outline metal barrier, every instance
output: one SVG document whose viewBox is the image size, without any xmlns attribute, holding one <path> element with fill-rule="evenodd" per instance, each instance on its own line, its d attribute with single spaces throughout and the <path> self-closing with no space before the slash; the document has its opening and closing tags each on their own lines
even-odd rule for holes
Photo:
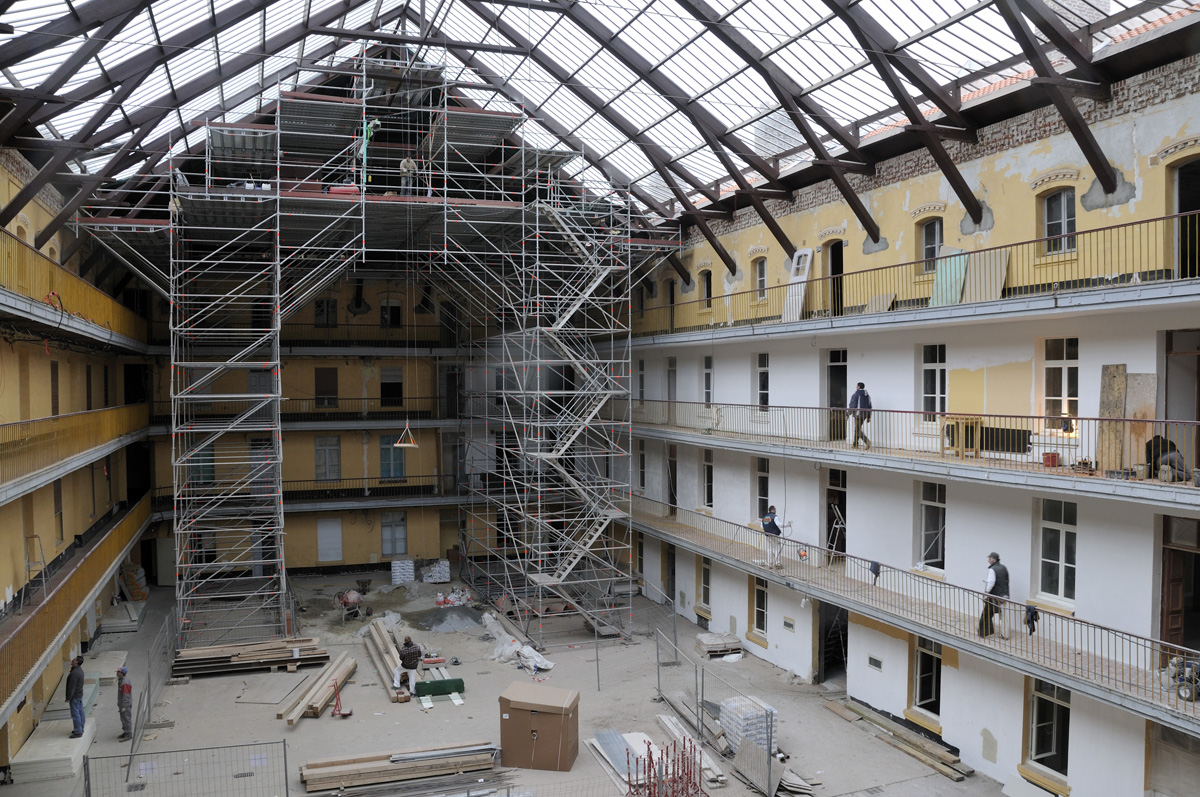
<svg viewBox="0 0 1200 797">
<path fill-rule="evenodd" d="M 146 340 L 146 323 L 132 311 L 122 306 L 118 301 L 31 247 L 6 230 L 0 230 L 0 287 L 38 302 L 43 302 L 63 315 L 74 316 L 121 335 L 141 341 Z"/>
<path fill-rule="evenodd" d="M 935 460 L 995 469 L 1030 471 L 1113 480 L 1151 480 L 1192 484 L 1200 448 L 1200 423 L 1190 421 L 946 413 L 894 410 L 872 410 L 863 428 L 873 453 L 913 460 Z M 656 401 L 632 401 L 633 424 L 691 430 L 718 438 L 784 444 L 810 450 L 843 451 L 851 449 L 858 421 L 848 409 Z M 605 410 L 609 417 L 623 417 L 626 409 L 613 403 Z"/>
<path fill-rule="evenodd" d="M 770 705 L 769 696 L 748 695 L 733 686 L 700 660 L 677 647 L 673 640 L 661 633 L 656 636 L 656 689 L 660 698 L 669 705 L 688 723 L 695 738 L 705 744 L 720 729 L 734 753 L 732 760 L 719 760 L 722 767 L 734 766 L 759 791 L 769 795 L 776 793 L 767 785 L 782 774 L 783 767 L 774 757 L 778 744 L 777 713 Z"/>
<path fill-rule="evenodd" d="M 144 404 L 133 404 L 117 407 L 79 412 L 40 419 L 0 424 L 0 484 L 5 484 L 29 475 L 132 433 L 145 430 L 149 422 L 148 406 Z"/>
<path fill-rule="evenodd" d="M 161 797 L 210 797 L 280 797 L 288 795 L 286 741 L 277 741 L 226 747 L 140 753 L 119 756 L 85 757 L 83 768 L 84 794 L 88 797 L 115 797 L 136 791 Z"/>
<path fill-rule="evenodd" d="M 154 708 L 160 701 L 164 689 L 171 676 L 171 671 L 176 651 L 175 644 L 178 634 L 175 612 L 168 612 L 160 629 L 146 652 L 145 667 L 143 671 L 144 687 L 139 693 L 137 710 L 133 717 L 133 736 L 130 761 L 140 748 L 145 729 L 153 722 L 152 716 Z"/>
<path fill-rule="evenodd" d="M 1109 628 L 1043 609 L 1034 633 L 1026 626 L 1027 605 L 947 583 L 916 571 L 824 549 L 819 543 L 784 538 L 782 567 L 771 572 L 762 567 L 765 534 L 752 528 L 634 495 L 633 521 L 654 529 L 655 536 L 687 544 L 765 573 L 774 572 L 799 591 L 812 590 L 820 599 L 830 595 L 837 605 L 881 619 L 896 618 L 948 636 L 988 647 L 1008 657 L 1102 688 L 1113 702 L 1129 707 L 1139 703 L 1145 716 L 1161 716 L 1194 733 L 1199 728 L 1193 686 L 1177 681 L 1165 668 L 1174 659 L 1190 662 L 1200 661 L 1200 651 Z M 1000 607 L 1000 632 L 981 638 L 979 630 L 986 598 Z"/>
<path fill-rule="evenodd" d="M 857 271 L 852 249 L 844 248 L 846 274 L 816 277 L 800 283 L 752 290 L 669 305 L 632 309 L 631 325 L 634 336 L 672 333 L 746 324 L 766 324 L 1013 299 L 1075 290 L 1120 288 L 1138 284 L 1200 277 L 1200 269 L 1191 255 L 1200 243 L 1200 213 L 1191 212 L 1046 238 Z"/>
<path fill-rule="evenodd" d="M 58 584 L 52 587 L 41 604 L 26 611 L 19 625 L 0 649 L 0 702 L 8 700 L 38 663 L 43 654 L 51 647 L 82 606 L 87 605 L 93 592 L 99 588 L 103 579 L 127 547 L 148 523 L 150 516 L 150 499 L 148 495 L 140 500 L 108 533 L 78 558 L 75 566 Z"/>
</svg>

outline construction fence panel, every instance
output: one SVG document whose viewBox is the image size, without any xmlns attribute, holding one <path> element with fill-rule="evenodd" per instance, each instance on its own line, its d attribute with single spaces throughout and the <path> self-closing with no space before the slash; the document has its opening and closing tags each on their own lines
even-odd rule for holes
<svg viewBox="0 0 1200 797">
<path fill-rule="evenodd" d="M 620 624 L 621 636 L 607 639 L 601 637 L 597 646 L 599 691 L 605 691 L 611 688 L 626 688 L 632 679 L 645 672 L 655 653 L 655 641 L 660 634 L 673 641 L 677 634 L 677 616 L 674 602 L 651 585 L 642 585 L 641 594 L 633 596 L 629 604 L 621 610 Z"/>
<path fill-rule="evenodd" d="M 117 797 L 139 792 L 160 797 L 283 797 L 288 794 L 286 742 L 280 741 L 236 746 L 141 753 L 131 756 L 86 757 L 84 762 L 85 797 Z"/>
<path fill-rule="evenodd" d="M 153 711 L 160 702 L 166 685 L 171 676 L 171 671 L 176 650 L 177 627 L 174 613 L 168 613 L 164 620 L 163 624 L 145 655 L 144 682 L 146 687 L 139 693 L 136 704 L 136 712 L 133 717 L 133 738 L 131 756 L 138 752 L 147 727 L 153 722 Z"/>
</svg>

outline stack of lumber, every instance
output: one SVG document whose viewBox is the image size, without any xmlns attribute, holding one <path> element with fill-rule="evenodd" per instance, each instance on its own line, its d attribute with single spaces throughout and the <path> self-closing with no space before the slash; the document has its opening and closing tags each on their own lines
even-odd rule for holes
<svg viewBox="0 0 1200 797">
<path fill-rule="evenodd" d="M 957 755 L 939 744 L 853 700 L 848 700 L 843 703 L 831 703 L 826 705 L 848 720 L 851 716 L 865 720 L 864 729 L 884 742 L 924 763 L 955 782 L 959 782 L 974 774 L 973 768 L 963 763 Z"/>
<path fill-rule="evenodd" d="M 116 604 L 104 615 L 101 625 L 103 631 L 107 633 L 118 632 L 135 632 L 140 629 L 147 604 L 145 600 L 138 601 L 124 601 Z"/>
<path fill-rule="evenodd" d="M 378 618 L 370 622 L 366 627 L 367 632 L 363 638 L 369 655 L 379 674 L 391 702 L 405 702 L 407 691 L 394 689 L 394 675 L 396 668 L 400 666 L 399 650 L 383 618 Z"/>
<path fill-rule="evenodd" d="M 300 776 L 308 792 L 347 788 L 363 785 L 393 782 L 492 769 L 497 747 L 486 741 L 475 741 L 452 746 L 419 748 L 405 751 L 372 753 L 311 760 L 300 766 Z"/>
<path fill-rule="evenodd" d="M 348 652 L 343 652 L 319 672 L 311 681 L 306 683 L 294 698 L 290 699 L 277 713 L 277 719 L 286 719 L 288 725 L 295 725 L 302 717 L 320 717 L 323 712 L 333 701 L 335 696 L 334 680 L 339 690 L 344 687 L 357 668 L 356 660 L 350 658 Z"/>
<path fill-rule="evenodd" d="M 710 658 L 742 652 L 741 640 L 735 635 L 724 633 L 711 633 L 705 632 L 697 635 L 696 642 L 696 647 L 699 652 Z"/>
<path fill-rule="evenodd" d="M 149 598 L 146 579 L 144 570 L 128 562 L 123 562 L 121 569 L 121 582 L 123 590 L 130 601 L 145 601 Z"/>
<path fill-rule="evenodd" d="M 219 674 L 260 670 L 274 670 L 282 666 L 294 671 L 295 667 L 313 664 L 322 664 L 329 661 L 329 652 L 319 646 L 319 639 L 311 637 L 291 637 L 267 642 L 187 648 L 178 652 L 172 666 L 172 676 Z"/>
<path fill-rule="evenodd" d="M 697 754 L 701 775 L 706 785 L 710 787 L 722 787 L 726 785 L 727 780 L 721 769 L 685 727 L 683 723 L 673 716 L 659 714 L 656 718 L 670 738 L 679 745 L 681 749 L 694 749 Z"/>
<path fill-rule="evenodd" d="M 96 733 L 97 723 L 93 717 L 85 721 L 84 736 L 74 739 L 69 738 L 72 731 L 72 720 L 42 721 L 10 763 L 10 773 L 14 783 L 57 779 L 76 778 L 81 774 L 84 755 L 88 751 Z"/>
</svg>

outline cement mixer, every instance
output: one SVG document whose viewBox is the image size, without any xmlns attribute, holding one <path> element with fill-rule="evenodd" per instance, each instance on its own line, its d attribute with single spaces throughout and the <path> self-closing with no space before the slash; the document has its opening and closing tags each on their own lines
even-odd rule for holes
<svg viewBox="0 0 1200 797">
<path fill-rule="evenodd" d="M 348 617 L 353 617 L 359 619 L 364 619 L 373 613 L 370 607 L 366 606 L 362 594 L 356 590 L 351 589 L 343 592 L 338 592 L 335 596 L 342 613 L 341 618 L 343 625 Z"/>
</svg>

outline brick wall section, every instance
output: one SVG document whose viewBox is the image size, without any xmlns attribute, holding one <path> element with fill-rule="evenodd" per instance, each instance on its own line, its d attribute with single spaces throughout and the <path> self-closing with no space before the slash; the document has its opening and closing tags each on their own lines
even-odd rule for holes
<svg viewBox="0 0 1200 797">
<path fill-rule="evenodd" d="M 1139 112 L 1149 107 L 1188 96 L 1200 90 L 1200 55 L 1194 55 L 1113 84 L 1111 99 L 1103 101 L 1080 99 L 1076 102 L 1088 124 L 1108 121 Z M 961 164 L 1059 135 L 1069 134 L 1056 108 L 1049 105 L 978 130 L 978 141 L 974 144 L 949 140 L 943 141 L 947 151 L 956 163 Z M 937 167 L 927 150 L 921 149 L 877 163 L 875 176 L 847 174 L 847 179 L 857 193 L 862 194 L 936 171 Z M 770 200 L 765 203 L 768 211 L 778 218 L 843 200 L 831 181 L 825 180 L 796 191 L 792 201 Z M 719 236 L 761 225 L 761 220 L 753 208 L 738 209 L 732 221 L 709 220 L 710 229 Z M 693 226 L 687 232 L 684 245 L 695 245 L 704 239 Z"/>
</svg>

